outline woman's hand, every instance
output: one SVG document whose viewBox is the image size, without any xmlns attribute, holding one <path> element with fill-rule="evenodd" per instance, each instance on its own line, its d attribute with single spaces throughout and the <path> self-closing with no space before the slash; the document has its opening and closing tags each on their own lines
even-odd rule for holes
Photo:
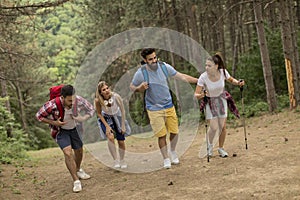
<svg viewBox="0 0 300 200">
<path fill-rule="evenodd" d="M 201 99 L 203 99 L 206 95 L 207 97 L 208 92 L 205 90 L 201 91 L 201 92 L 194 95 L 198 100 Z"/>
<path fill-rule="evenodd" d="M 242 79 L 241 78 L 238 82 L 239 87 L 241 87 L 245 85 L 245 81 Z"/>
<path fill-rule="evenodd" d="M 110 126 L 106 127 L 106 135 L 108 139 L 113 140 L 114 138 L 114 133 Z"/>
</svg>

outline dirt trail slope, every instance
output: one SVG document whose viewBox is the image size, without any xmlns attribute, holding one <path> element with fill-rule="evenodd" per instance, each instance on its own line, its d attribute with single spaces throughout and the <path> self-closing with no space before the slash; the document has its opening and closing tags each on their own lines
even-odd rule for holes
<svg viewBox="0 0 300 200">
<path fill-rule="evenodd" d="M 230 156 L 226 159 L 215 156 L 208 163 L 206 159 L 199 159 L 198 154 L 203 135 L 203 127 L 190 147 L 180 159 L 181 163 L 168 170 L 163 169 L 152 172 L 135 174 L 116 171 L 99 162 L 86 150 L 83 167 L 93 178 L 82 181 L 83 191 L 76 194 L 72 192 L 72 180 L 66 169 L 61 151 L 57 148 L 29 152 L 33 159 L 19 166 L 7 165 L 1 165 L 0 182 L 0 199 L 7 200 L 23 199 L 27 200 L 36 199 L 90 199 L 121 200 L 147 199 L 151 200 L 186 199 L 239 199 L 257 199 L 270 200 L 278 199 L 291 200 L 300 199 L 300 113 L 287 111 L 278 114 L 261 116 L 247 120 L 248 145 L 249 149 L 245 150 L 243 127 L 235 128 L 228 127 L 228 134 L 225 147 Z M 143 151 L 147 148 L 158 148 L 156 143 L 150 144 L 137 142 L 132 138 L 128 138 L 128 148 Z M 213 152 L 216 156 L 216 147 Z M 237 156 L 233 157 L 234 152 Z"/>
</svg>

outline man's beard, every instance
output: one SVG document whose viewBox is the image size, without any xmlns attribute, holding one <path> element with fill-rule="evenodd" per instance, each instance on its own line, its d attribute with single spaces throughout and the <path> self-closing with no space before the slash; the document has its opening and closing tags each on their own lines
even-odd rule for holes
<svg viewBox="0 0 300 200">
<path fill-rule="evenodd" d="M 158 65 L 156 61 L 155 63 L 149 64 L 147 64 L 151 70 L 156 71 L 158 67 Z"/>
</svg>

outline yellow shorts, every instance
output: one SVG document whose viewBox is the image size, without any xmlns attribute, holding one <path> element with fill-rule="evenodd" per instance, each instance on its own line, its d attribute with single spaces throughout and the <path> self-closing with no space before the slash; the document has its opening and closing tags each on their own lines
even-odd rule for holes
<svg viewBox="0 0 300 200">
<path fill-rule="evenodd" d="M 153 111 L 147 110 L 148 116 L 149 117 L 151 126 L 155 136 L 158 137 L 162 137 L 166 135 L 168 133 L 167 132 L 175 134 L 178 134 L 179 131 L 178 126 L 178 120 L 174 106 L 173 107 L 166 109 L 157 111 Z"/>
</svg>

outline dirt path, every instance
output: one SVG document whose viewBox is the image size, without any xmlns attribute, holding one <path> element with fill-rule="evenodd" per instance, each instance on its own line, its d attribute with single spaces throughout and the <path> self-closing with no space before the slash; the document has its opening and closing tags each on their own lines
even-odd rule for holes
<svg viewBox="0 0 300 200">
<path fill-rule="evenodd" d="M 168 170 L 161 170 L 145 173 L 128 173 L 116 171 L 100 163 L 86 150 L 83 167 L 93 178 L 83 181 L 83 191 L 76 194 L 72 192 L 72 180 L 66 169 L 62 155 L 58 148 L 29 152 L 33 160 L 18 166 L 6 165 L 1 165 L 0 184 L 0 199 L 69 199 L 96 199 L 115 200 L 120 199 L 124 200 L 141 199 L 181 199 L 265 199 L 280 199 L 291 200 L 300 199 L 300 161 L 299 157 L 300 147 L 300 112 L 285 112 L 277 114 L 260 116 L 247 121 L 248 145 L 249 149 L 245 150 L 243 126 L 235 129 L 229 127 L 225 145 L 230 156 L 226 158 L 213 157 L 208 164 L 206 158 L 199 159 L 198 154 L 203 135 L 202 128 L 190 147 L 180 159 L 181 164 Z M 134 139 L 128 139 L 129 147 L 138 148 L 143 152 L 143 148 L 149 148 L 149 144 L 142 145 L 138 143 L 134 144 Z M 150 148 L 157 148 L 156 144 L 150 144 Z M 213 153 L 217 154 L 216 147 Z M 233 157 L 234 152 L 237 156 Z"/>
</svg>

